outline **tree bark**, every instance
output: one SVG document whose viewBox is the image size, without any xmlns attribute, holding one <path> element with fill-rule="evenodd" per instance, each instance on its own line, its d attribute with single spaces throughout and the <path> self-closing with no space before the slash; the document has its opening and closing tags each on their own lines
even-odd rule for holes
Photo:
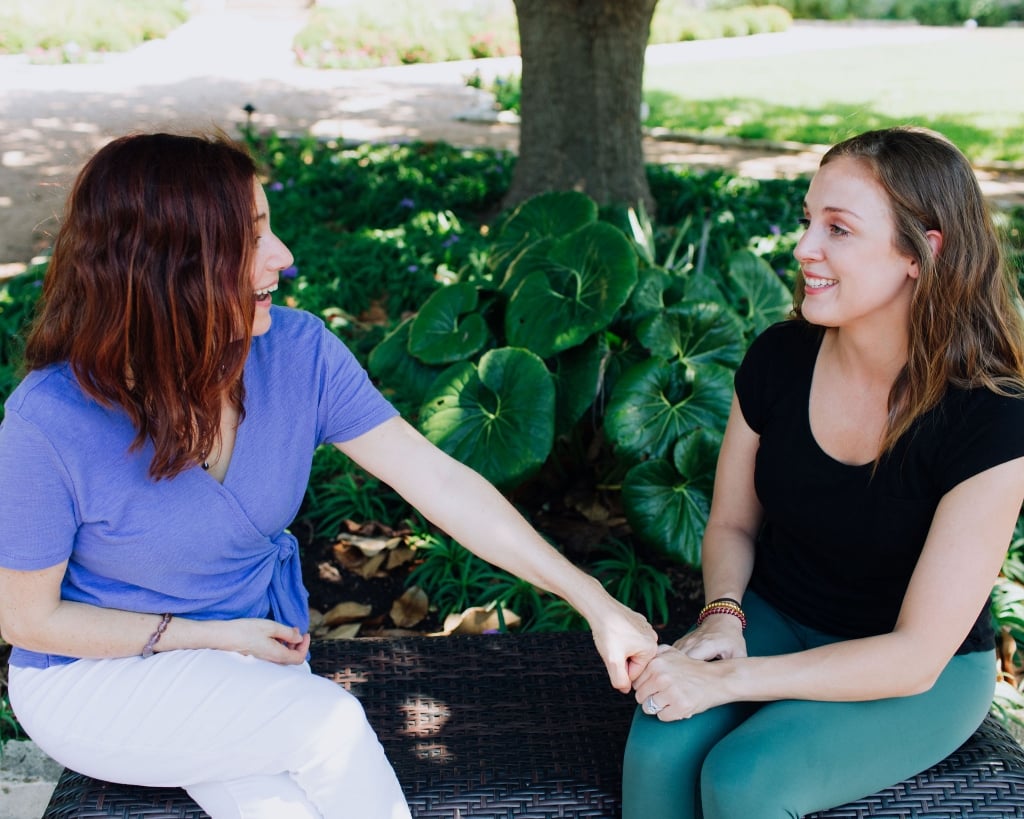
<svg viewBox="0 0 1024 819">
<path fill-rule="evenodd" d="M 514 0 L 519 26 L 522 69 L 521 125 L 519 155 L 505 205 L 510 207 L 536 194 L 554 190 L 580 190 L 602 205 L 643 203 L 652 213 L 653 203 L 645 173 L 641 116 L 644 58 L 656 0 Z"/>
</svg>

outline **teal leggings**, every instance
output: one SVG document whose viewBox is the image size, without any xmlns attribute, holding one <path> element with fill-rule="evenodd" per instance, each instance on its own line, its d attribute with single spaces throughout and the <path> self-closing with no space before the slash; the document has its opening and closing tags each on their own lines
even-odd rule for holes
<svg viewBox="0 0 1024 819">
<path fill-rule="evenodd" d="M 625 750 L 623 774 L 623 819 L 793 819 L 862 798 L 924 770 L 949 755 L 972 735 L 987 713 L 995 688 L 995 653 L 979 652 L 953 657 L 931 690 L 914 696 L 854 703 L 786 700 L 767 703 L 731 703 L 680 721 L 663 723 L 637 709 Z M 747 650 L 752 657 L 796 652 L 842 639 L 800 626 L 749 592 L 743 603 L 748 617 Z"/>
</svg>

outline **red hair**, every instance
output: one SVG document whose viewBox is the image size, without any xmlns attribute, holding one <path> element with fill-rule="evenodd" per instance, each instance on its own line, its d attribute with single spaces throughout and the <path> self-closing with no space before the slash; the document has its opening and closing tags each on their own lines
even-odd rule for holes
<svg viewBox="0 0 1024 819">
<path fill-rule="evenodd" d="M 72 188 L 44 282 L 39 310 L 28 338 L 25 359 L 29 370 L 67 361 L 85 392 L 104 405 L 122 407 L 137 431 L 132 451 L 151 439 L 155 449 L 149 471 L 154 479 L 171 478 L 211 453 L 220 435 L 221 406 L 225 396 L 243 413 L 244 388 L 242 374 L 251 341 L 254 308 L 250 276 L 256 240 L 253 160 L 242 148 L 221 135 L 209 137 L 152 134 L 121 137 L 103 148 L 84 166 Z"/>
</svg>

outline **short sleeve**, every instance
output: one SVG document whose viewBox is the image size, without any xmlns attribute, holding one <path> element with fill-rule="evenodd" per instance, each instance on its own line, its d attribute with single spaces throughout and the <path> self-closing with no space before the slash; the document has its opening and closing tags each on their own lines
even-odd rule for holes
<svg viewBox="0 0 1024 819">
<path fill-rule="evenodd" d="M 75 505 L 66 472 L 51 444 L 39 429 L 9 408 L 0 429 L 0 564 L 4 568 L 27 571 L 48 568 L 66 561 L 71 554 L 78 525 Z"/>
<path fill-rule="evenodd" d="M 940 422 L 948 425 L 945 443 L 939 453 L 936 471 L 940 489 L 944 494 L 963 481 L 988 469 L 1024 455 L 1024 396 L 1016 397 L 995 394 L 983 388 L 969 391 L 954 390 L 941 409 Z"/>
<path fill-rule="evenodd" d="M 372 382 L 367 373 L 344 343 L 324 325 L 322 340 L 323 362 L 323 394 L 321 398 L 323 442 L 336 443 L 352 440 L 398 414 L 397 410 L 381 393 Z"/>
<path fill-rule="evenodd" d="M 761 434 L 764 422 L 764 387 L 770 359 L 771 350 L 773 346 L 771 337 L 764 332 L 752 342 L 735 374 L 734 387 L 738 402 L 744 418 L 749 427 L 756 433 Z"/>
</svg>

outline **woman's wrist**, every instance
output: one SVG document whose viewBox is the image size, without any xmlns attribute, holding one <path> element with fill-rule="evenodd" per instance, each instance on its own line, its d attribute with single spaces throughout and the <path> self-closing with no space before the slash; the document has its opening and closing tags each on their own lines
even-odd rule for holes
<svg viewBox="0 0 1024 819">
<path fill-rule="evenodd" d="M 735 618 L 741 626 L 741 630 L 747 627 L 747 618 L 738 600 L 730 597 L 719 597 L 711 600 L 702 608 L 697 618 L 696 625 L 700 626 L 709 618 L 723 615 Z"/>
<path fill-rule="evenodd" d="M 604 587 L 597 579 L 581 571 L 581 581 L 572 583 L 572 593 L 563 595 L 565 600 L 593 627 L 600 624 L 609 613 L 617 613 L 621 610 L 622 606 Z"/>
</svg>

